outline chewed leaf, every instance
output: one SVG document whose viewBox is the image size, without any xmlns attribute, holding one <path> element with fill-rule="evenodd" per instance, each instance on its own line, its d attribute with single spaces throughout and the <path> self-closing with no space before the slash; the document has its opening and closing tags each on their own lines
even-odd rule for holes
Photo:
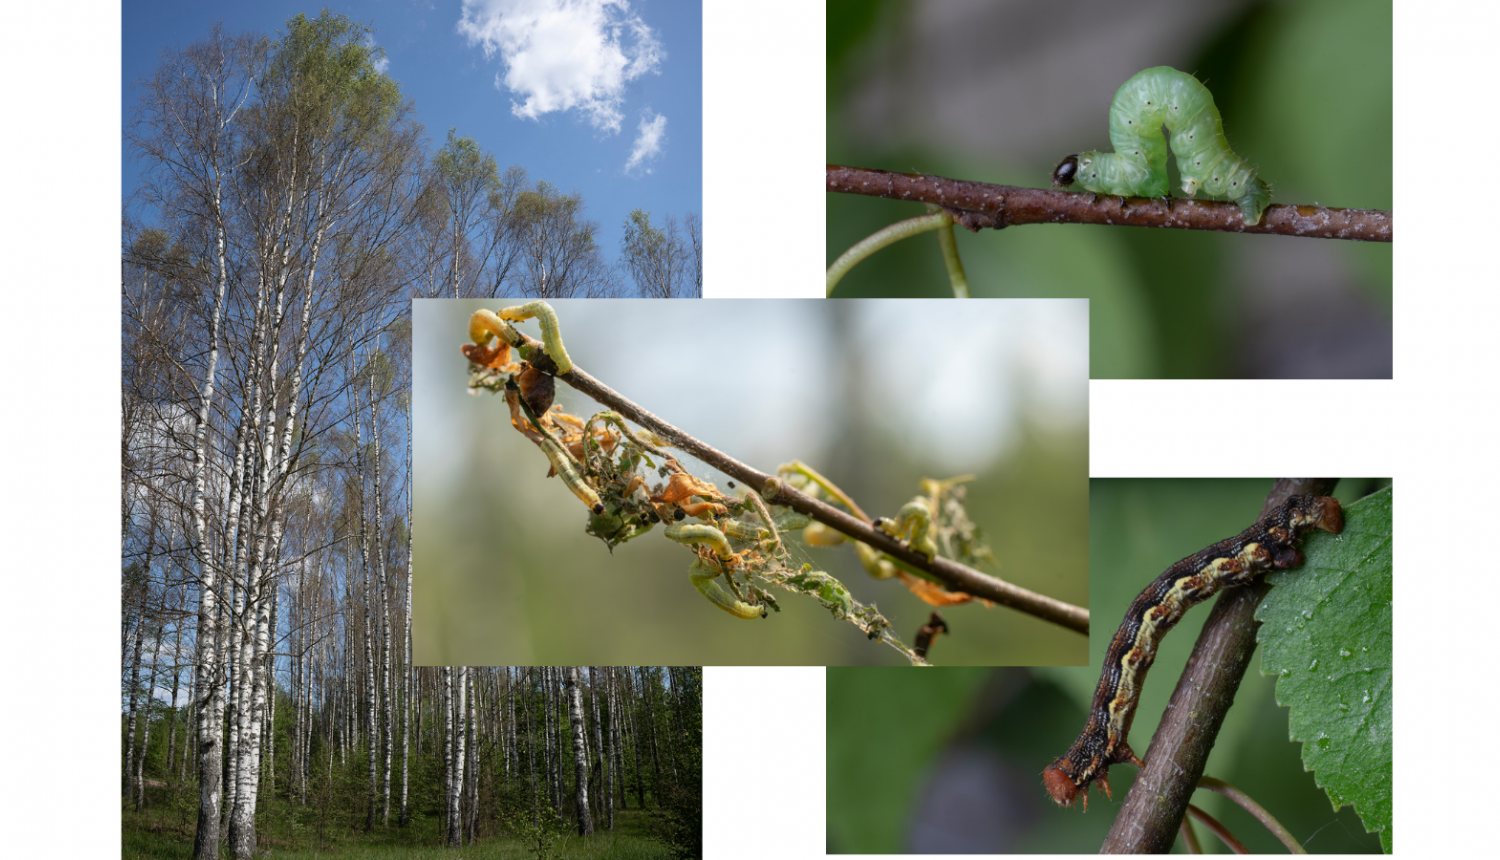
<svg viewBox="0 0 1500 860">
<path fill-rule="evenodd" d="M 1387 852 L 1392 845 L 1392 490 L 1388 488 L 1347 507 L 1342 535 L 1315 534 L 1305 543 L 1306 564 L 1295 570 L 1271 575 L 1274 587 L 1259 609 L 1264 672 L 1277 675 L 1277 702 L 1290 706 L 1291 737 L 1301 742 L 1304 764 L 1327 793 L 1335 809 L 1352 804 L 1369 831 L 1379 832 Z"/>
</svg>

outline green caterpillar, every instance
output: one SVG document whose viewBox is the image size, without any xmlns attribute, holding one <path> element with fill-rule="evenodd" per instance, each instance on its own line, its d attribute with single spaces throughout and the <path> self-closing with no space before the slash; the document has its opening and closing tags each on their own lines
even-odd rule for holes
<svg viewBox="0 0 1500 860">
<path fill-rule="evenodd" d="M 1205 196 L 1229 199 L 1239 205 L 1245 224 L 1258 224 L 1270 200 L 1270 187 L 1257 176 L 1257 169 L 1232 151 L 1223 132 L 1221 116 L 1208 89 L 1191 75 L 1165 66 L 1142 70 L 1121 85 L 1114 98 L 1110 114 L 1110 136 L 1116 152 L 1084 152 L 1066 157 L 1053 172 L 1052 184 L 1060 188 L 1076 183 L 1086 190 L 1100 194 L 1152 197 L 1164 197 L 1168 195 L 1167 146 L 1161 131 L 1163 124 L 1170 133 L 1171 150 L 1176 156 L 1184 194 L 1192 198 L 1201 191 Z"/>
</svg>

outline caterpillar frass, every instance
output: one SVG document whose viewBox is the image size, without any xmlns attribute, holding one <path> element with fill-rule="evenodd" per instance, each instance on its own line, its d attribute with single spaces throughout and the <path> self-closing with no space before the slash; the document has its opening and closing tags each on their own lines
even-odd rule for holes
<svg viewBox="0 0 1500 860">
<path fill-rule="evenodd" d="M 1065 187 L 1076 182 L 1085 190 L 1100 194 L 1165 198 L 1168 194 L 1167 141 L 1162 138 L 1163 124 L 1170 134 L 1170 147 L 1176 157 L 1184 195 L 1194 198 L 1201 190 L 1207 197 L 1226 198 L 1238 204 L 1245 224 L 1258 225 L 1271 196 L 1269 186 L 1256 175 L 1258 169 L 1232 151 L 1224 134 L 1221 117 L 1209 90 L 1191 75 L 1165 66 L 1142 70 L 1124 83 L 1115 94 L 1110 113 L 1110 137 L 1116 152 L 1083 152 L 1065 158 L 1052 173 L 1052 186 Z"/>
<path fill-rule="evenodd" d="M 1144 680 L 1154 660 L 1160 641 L 1189 608 L 1226 588 L 1247 584 L 1264 572 L 1294 568 L 1304 560 L 1297 543 L 1304 532 L 1316 527 L 1335 534 L 1343 530 L 1343 514 L 1339 502 L 1331 497 L 1294 495 L 1262 517 L 1257 523 L 1236 536 L 1216 543 L 1170 567 L 1135 598 L 1108 647 L 1086 727 L 1070 748 L 1043 771 L 1043 783 L 1054 800 L 1062 806 L 1071 806 L 1081 796 L 1086 811 L 1088 788 L 1096 779 L 1110 799 L 1107 772 L 1110 765 L 1129 762 L 1144 767 L 1127 742 Z"/>
</svg>

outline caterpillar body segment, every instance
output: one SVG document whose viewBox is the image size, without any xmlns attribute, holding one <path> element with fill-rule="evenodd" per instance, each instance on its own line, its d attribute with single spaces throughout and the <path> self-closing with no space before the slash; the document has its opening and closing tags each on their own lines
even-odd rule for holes
<svg viewBox="0 0 1500 860">
<path fill-rule="evenodd" d="M 812 522 L 803 529 L 803 541 L 811 546 L 822 547 L 833 547 L 841 544 L 848 539 L 846 535 L 820 522 Z"/>
<path fill-rule="evenodd" d="M 685 544 L 696 544 L 706 546 L 712 550 L 719 558 L 727 561 L 736 557 L 723 532 L 714 526 L 701 524 L 675 523 L 666 527 L 664 531 L 665 536 L 674 541 Z"/>
<path fill-rule="evenodd" d="M 864 543 L 856 541 L 854 545 L 858 557 L 866 572 L 873 578 L 880 580 L 888 579 L 896 575 L 897 569 L 880 551 Z"/>
<path fill-rule="evenodd" d="M 578 467 L 568 452 L 558 443 L 549 436 L 540 436 L 539 444 L 551 463 L 555 472 L 573 494 L 581 500 L 595 514 L 602 513 L 603 506 L 597 493 L 578 471 Z"/>
<path fill-rule="evenodd" d="M 1208 89 L 1192 75 L 1164 66 L 1145 69 L 1122 84 L 1112 101 L 1109 126 L 1114 152 L 1086 151 L 1066 158 L 1053 173 L 1053 186 L 1080 185 L 1083 189 L 1100 194 L 1152 197 L 1165 197 L 1168 193 L 1167 155 L 1169 144 L 1161 133 L 1164 125 L 1170 134 L 1170 150 L 1177 160 L 1182 192 L 1189 197 L 1203 195 L 1231 200 L 1239 205 L 1245 224 L 1258 224 L 1270 199 L 1270 187 L 1257 176 L 1257 168 L 1230 149 L 1219 112 Z"/>
<path fill-rule="evenodd" d="M 501 309 L 496 315 L 499 320 L 517 321 L 535 318 L 541 328 L 543 344 L 547 354 L 557 366 L 558 375 L 564 375 L 572 371 L 572 363 L 562 343 L 558 321 L 554 310 L 544 301 L 534 301 L 521 305 Z"/>
<path fill-rule="evenodd" d="M 1043 785 L 1058 805 L 1071 806 L 1080 799 L 1086 811 L 1090 784 L 1097 782 L 1109 798 L 1108 767 L 1126 762 L 1145 766 L 1127 742 L 1143 685 L 1161 641 L 1191 607 L 1228 588 L 1243 586 L 1269 571 L 1291 569 L 1305 561 L 1297 542 L 1312 528 L 1340 534 L 1344 525 L 1342 508 L 1336 498 L 1294 494 L 1238 535 L 1218 542 L 1170 566 L 1135 598 L 1108 646 L 1087 723 L 1071 747 L 1043 771 Z"/>
<path fill-rule="evenodd" d="M 721 523 L 721 530 L 726 536 L 737 540 L 752 541 L 759 541 L 767 539 L 771 536 L 769 530 L 762 525 L 732 519 Z"/>
<path fill-rule="evenodd" d="M 748 620 L 767 616 L 767 608 L 763 605 L 750 604 L 741 599 L 719 582 L 719 578 L 722 572 L 717 565 L 699 558 L 695 560 L 690 567 L 690 580 L 696 589 L 718 607 L 736 617 Z"/>
<path fill-rule="evenodd" d="M 809 516 L 793 510 L 788 510 L 774 516 L 773 521 L 776 529 L 781 532 L 798 531 L 809 527 L 812 521 Z"/>
<path fill-rule="evenodd" d="M 889 535 L 906 541 L 911 549 L 926 556 L 930 559 L 936 556 L 938 552 L 936 544 L 931 535 L 932 527 L 932 514 L 927 502 L 921 497 L 917 497 L 902 507 L 895 518 L 876 520 L 875 525 Z"/>
<path fill-rule="evenodd" d="M 471 316 L 469 330 L 470 340 L 481 346 L 487 345 L 493 337 L 505 343 L 513 345 L 512 340 L 513 335 L 504 321 L 493 312 L 485 309 L 481 309 L 474 312 Z"/>
</svg>

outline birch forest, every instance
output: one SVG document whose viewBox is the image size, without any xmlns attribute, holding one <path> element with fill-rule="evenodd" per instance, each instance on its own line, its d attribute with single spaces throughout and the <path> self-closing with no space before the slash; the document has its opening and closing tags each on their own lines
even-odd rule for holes
<svg viewBox="0 0 1500 860">
<path fill-rule="evenodd" d="M 213 31 L 198 43 L 165 50 L 152 77 L 133 83 L 125 108 L 125 155 L 142 166 L 144 180 L 123 217 L 121 750 L 124 856 L 238 857 L 335 851 L 368 844 L 426 847 L 524 843 L 524 856 L 698 856 L 700 834 L 701 668 L 411 666 L 410 424 L 410 299 L 439 296 L 676 296 L 701 294 L 698 217 L 658 222 L 636 213 L 620 261 L 606 263 L 580 198 L 497 160 L 455 130 L 435 147 L 395 81 L 376 70 L 364 27 L 326 11 L 315 20 L 298 15 L 276 37 Z M 571 839 L 609 849 L 567 847 Z"/>
</svg>

